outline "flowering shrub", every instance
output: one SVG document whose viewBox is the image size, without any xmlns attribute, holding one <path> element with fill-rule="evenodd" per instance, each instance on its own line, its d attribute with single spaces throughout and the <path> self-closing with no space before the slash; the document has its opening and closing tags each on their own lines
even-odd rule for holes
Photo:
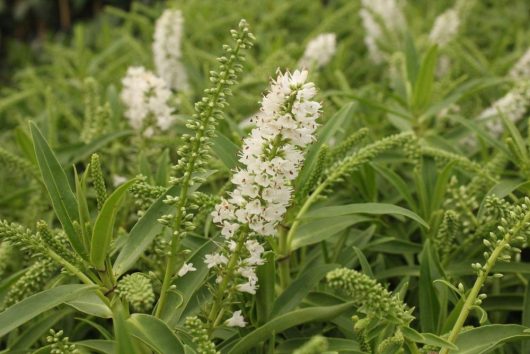
<svg viewBox="0 0 530 354">
<path fill-rule="evenodd" d="M 475 1 L 408 3 L 399 0 L 308 2 L 219 2 L 207 0 L 175 4 L 133 5 L 128 13 L 110 6 L 93 22 L 78 25 L 64 38 L 42 39 L 38 56 L 25 57 L 30 48 L 12 45 L 6 62 L 15 67 L 0 99 L 0 142 L 0 351 L 8 353 L 411 353 L 530 353 L 528 262 L 530 151 L 528 117 L 530 105 L 529 6 L 525 1 L 487 3 Z M 499 31 L 521 34 L 499 39 Z"/>
</svg>

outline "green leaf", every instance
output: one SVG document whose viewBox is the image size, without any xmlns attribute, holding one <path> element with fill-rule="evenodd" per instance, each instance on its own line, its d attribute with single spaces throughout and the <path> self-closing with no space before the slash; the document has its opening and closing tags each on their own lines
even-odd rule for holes
<svg viewBox="0 0 530 354">
<path fill-rule="evenodd" d="M 33 295 L 19 302 L 0 313 L 0 337 L 2 337 L 14 329 L 31 320 L 40 314 L 68 301 L 72 300 L 88 292 L 93 291 L 94 286 L 90 285 L 74 284 L 69 285 L 61 285 L 54 288 L 48 289 Z"/>
<path fill-rule="evenodd" d="M 73 343 L 78 347 L 89 349 L 89 350 L 106 354 L 116 354 L 115 349 L 116 345 L 114 341 L 108 340 L 85 340 Z"/>
<path fill-rule="evenodd" d="M 295 232 L 291 246 L 291 250 L 295 250 L 301 247 L 317 243 L 326 240 L 347 228 L 353 225 L 371 220 L 370 218 L 353 215 L 344 215 L 340 216 L 323 217 L 309 221 L 302 224 Z"/>
<path fill-rule="evenodd" d="M 140 340 L 158 353 L 165 354 L 184 353 L 184 349 L 180 341 L 166 323 L 153 316 L 145 314 L 133 314 L 127 321 L 127 323 L 130 333 L 135 337 Z"/>
<path fill-rule="evenodd" d="M 434 81 L 434 76 L 437 60 L 437 46 L 432 46 L 427 53 L 422 62 L 417 80 L 414 85 L 412 101 L 412 108 L 416 110 L 421 110 L 428 105 L 432 95 L 432 89 Z"/>
<path fill-rule="evenodd" d="M 320 281 L 328 272 L 340 266 L 336 264 L 322 264 L 316 266 L 307 268 L 289 286 L 276 300 L 271 313 L 271 317 L 275 317 L 283 314 L 296 308 L 304 298 Z"/>
<path fill-rule="evenodd" d="M 316 321 L 321 322 L 330 320 L 354 308 L 354 303 L 345 303 L 340 305 L 317 307 L 311 307 L 293 311 L 276 317 L 264 325 L 259 327 L 245 336 L 234 345 L 228 353 L 231 354 L 248 353 L 249 349 L 253 348 L 261 342 L 265 341 L 274 334 L 278 334 L 289 328 L 302 324 Z"/>
<path fill-rule="evenodd" d="M 240 148 L 229 139 L 225 136 L 218 132 L 216 132 L 216 136 L 212 140 L 213 145 L 212 148 L 213 151 L 220 159 L 227 168 L 227 169 L 231 170 L 237 166 L 238 162 L 237 158 L 238 154 Z"/>
<path fill-rule="evenodd" d="M 420 244 L 398 239 L 391 237 L 383 237 L 376 240 L 365 246 L 364 249 L 367 250 L 384 253 L 395 254 L 419 253 L 422 249 L 422 245 Z"/>
<path fill-rule="evenodd" d="M 66 302 L 66 304 L 84 313 L 94 316 L 102 318 L 112 318 L 112 311 L 93 290 L 82 294 L 75 299 Z"/>
<path fill-rule="evenodd" d="M 408 327 L 402 327 L 401 330 L 404 336 L 409 339 L 415 342 L 429 345 L 441 347 L 445 347 L 454 350 L 458 350 L 458 347 L 454 344 L 450 342 L 445 339 L 435 335 L 431 333 L 418 333 L 415 329 Z"/>
<path fill-rule="evenodd" d="M 357 341 L 351 339 L 337 338 L 330 338 L 326 337 L 328 345 L 328 352 L 335 352 L 353 354 L 361 354 L 366 353 L 361 350 Z M 306 338 L 297 338 L 289 339 L 284 341 L 275 349 L 274 353 L 281 354 L 291 354 L 297 349 L 311 339 L 311 337 Z"/>
<path fill-rule="evenodd" d="M 413 210 L 417 210 L 417 204 L 415 200 L 414 200 L 410 191 L 410 187 L 406 183 L 398 174 L 389 168 L 377 163 L 371 163 L 371 166 L 379 173 L 388 181 L 394 186 L 401 196 Z"/>
<path fill-rule="evenodd" d="M 116 215 L 120 204 L 131 185 L 135 183 L 136 179 L 132 179 L 121 185 L 109 196 L 103 205 L 101 210 L 95 222 L 92 235 L 90 251 L 90 261 L 98 270 L 105 270 L 105 261 L 108 254 L 113 234 Z"/>
<path fill-rule="evenodd" d="M 42 316 L 40 316 L 38 320 L 31 321 L 33 322 L 25 328 L 23 332 L 18 335 L 13 343 L 9 347 L 10 351 L 17 350 L 22 350 L 30 348 L 37 341 L 47 334 L 52 327 L 66 316 L 72 314 L 73 310 L 69 309 L 64 309 L 60 311 L 52 311 Z"/>
<path fill-rule="evenodd" d="M 77 144 L 72 146 L 68 146 L 61 149 L 57 154 L 60 161 L 67 165 L 71 165 L 84 160 L 95 152 L 100 150 L 104 147 L 111 142 L 123 137 L 133 134 L 133 130 L 127 130 L 123 131 L 120 131 L 108 133 L 101 136 L 91 142 L 87 144 Z"/>
<path fill-rule="evenodd" d="M 530 335 L 529 328 L 521 325 L 505 324 L 495 324 L 491 325 L 487 325 L 462 332 L 457 339 L 455 344 L 459 349 L 457 354 L 482 354 L 491 353 L 494 349 L 499 347 L 503 344 L 509 342 L 517 341 L 525 339 L 530 339 Z"/>
<path fill-rule="evenodd" d="M 124 313 L 125 312 L 123 308 L 120 303 L 116 303 L 116 308 L 112 309 L 114 314 L 113 319 L 114 330 L 116 341 L 116 349 L 115 354 L 138 354 L 142 353 L 142 352 L 138 345 L 134 341 L 127 325 Z"/>
<path fill-rule="evenodd" d="M 422 332 L 436 332 L 437 328 L 438 320 L 440 313 L 440 304 L 438 300 L 434 286 L 433 281 L 439 278 L 438 273 L 434 264 L 432 251 L 429 240 L 425 244 L 421 257 L 419 287 L 419 306 L 422 310 L 420 313 L 420 321 Z"/>
<path fill-rule="evenodd" d="M 76 197 L 72 191 L 65 173 L 50 147 L 35 124 L 36 123 L 30 122 L 30 128 L 32 136 L 39 168 L 43 177 L 43 181 L 50 196 L 54 210 L 70 242 L 79 255 L 85 255 L 86 251 L 83 246 L 82 242 L 74 227 L 74 221 L 78 222 L 78 207 Z"/>
<path fill-rule="evenodd" d="M 314 219 L 319 218 L 326 218 L 330 217 L 354 214 L 360 214 L 379 215 L 386 214 L 403 216 L 412 219 L 428 229 L 429 226 L 425 220 L 415 213 L 407 209 L 395 205 L 382 203 L 356 203 L 346 205 L 325 207 L 312 210 L 305 214 L 304 218 L 310 218 Z"/>
<path fill-rule="evenodd" d="M 526 287 L 525 285 L 525 290 L 523 298 L 522 315 L 521 324 L 525 326 L 530 326 L 530 285 L 527 283 Z M 530 352 L 530 339 L 526 340 L 521 343 L 521 353 Z"/>
</svg>

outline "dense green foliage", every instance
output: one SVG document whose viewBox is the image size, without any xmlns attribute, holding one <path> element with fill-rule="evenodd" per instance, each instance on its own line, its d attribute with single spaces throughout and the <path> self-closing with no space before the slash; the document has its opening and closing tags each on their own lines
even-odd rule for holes
<svg viewBox="0 0 530 354">
<path fill-rule="evenodd" d="M 530 353 L 529 227 L 530 223 L 530 60 L 517 64 L 530 47 L 530 4 L 526 1 L 398 1 L 390 20 L 363 1 L 201 1 L 134 3 L 129 13 L 109 6 L 92 22 L 75 25 L 71 34 L 40 42 L 38 50 L 14 44 L 5 60 L 12 69 L 8 83 L 0 88 L 0 353 L 413 353 Z M 163 37 L 155 24 L 168 7 L 182 11 L 183 31 L 176 64 L 181 82 L 157 78 L 154 74 L 161 64 L 153 38 Z M 306 45 L 323 32 L 336 34 L 336 52 L 316 52 L 318 59 L 307 60 Z M 437 34 L 435 22 L 448 8 L 455 12 L 459 24 L 452 34 Z M 146 96 L 152 109 L 139 119 L 135 90 L 147 81 L 151 85 Z M 283 80 L 287 81 L 277 108 L 272 94 Z M 256 149 L 260 159 L 257 163 L 247 151 Z M 449 20 L 437 30 L 451 32 Z M 267 173 L 252 172 L 260 162 Z M 390 7 L 396 1 L 376 1 Z M 371 15 L 372 33 L 365 20 Z"/>
</svg>

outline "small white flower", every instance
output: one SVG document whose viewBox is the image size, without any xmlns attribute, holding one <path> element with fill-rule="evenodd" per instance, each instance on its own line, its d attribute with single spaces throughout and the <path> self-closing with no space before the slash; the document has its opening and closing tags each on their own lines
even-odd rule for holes
<svg viewBox="0 0 530 354">
<path fill-rule="evenodd" d="M 223 264 L 227 264 L 228 260 L 225 256 L 219 253 L 214 253 L 216 254 L 210 254 L 205 256 L 205 263 L 207 264 L 207 268 L 209 269 L 217 266 Z"/>
<path fill-rule="evenodd" d="M 241 309 L 237 311 L 233 312 L 232 316 L 228 319 L 225 322 L 227 326 L 232 327 L 245 327 L 247 323 L 246 322 L 244 318 L 241 314 Z"/>
<path fill-rule="evenodd" d="M 308 43 L 303 56 L 300 60 L 298 66 L 301 67 L 310 68 L 314 65 L 318 67 L 322 67 L 329 63 L 335 54 L 336 50 L 336 37 L 334 33 L 324 33 L 314 38 Z"/>
<path fill-rule="evenodd" d="M 237 290 L 241 292 L 245 292 L 254 295 L 256 294 L 257 287 L 256 282 L 250 281 L 245 283 L 239 284 L 237 286 Z"/>
<path fill-rule="evenodd" d="M 127 178 L 123 176 L 117 175 L 113 175 L 112 177 L 113 185 L 116 187 L 126 182 L 127 180 Z"/>
<path fill-rule="evenodd" d="M 196 270 L 196 269 L 193 265 L 193 263 L 185 263 L 180 269 L 177 274 L 178 274 L 179 277 L 183 277 L 185 275 L 189 272 L 197 271 Z"/>
</svg>

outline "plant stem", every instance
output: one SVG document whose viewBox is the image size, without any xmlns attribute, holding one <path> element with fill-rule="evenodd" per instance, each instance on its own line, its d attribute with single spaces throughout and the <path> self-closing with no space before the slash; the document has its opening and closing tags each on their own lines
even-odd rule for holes
<svg viewBox="0 0 530 354">
<path fill-rule="evenodd" d="M 213 299 L 214 301 L 208 317 L 208 323 L 210 332 L 220 320 L 220 313 L 223 311 L 222 306 L 224 295 L 230 281 L 233 277 L 233 273 L 237 264 L 240 254 L 242 248 L 246 239 L 247 229 L 240 231 L 236 246 L 232 253 L 227 265 L 226 272 L 214 295 Z"/>
<path fill-rule="evenodd" d="M 497 259 L 510 243 L 513 237 L 517 235 L 530 219 L 530 213 L 527 213 L 523 219 L 507 232 L 503 238 L 497 245 L 488 258 L 485 265 L 481 269 L 477 278 L 469 294 L 468 295 L 460 313 L 448 337 L 448 342 L 455 343 L 466 320 L 472 308 L 475 304 L 476 300 L 483 285 L 487 279 L 488 275 L 496 263 Z M 440 354 L 449 354 L 449 349 L 444 347 L 440 352 Z"/>
</svg>

